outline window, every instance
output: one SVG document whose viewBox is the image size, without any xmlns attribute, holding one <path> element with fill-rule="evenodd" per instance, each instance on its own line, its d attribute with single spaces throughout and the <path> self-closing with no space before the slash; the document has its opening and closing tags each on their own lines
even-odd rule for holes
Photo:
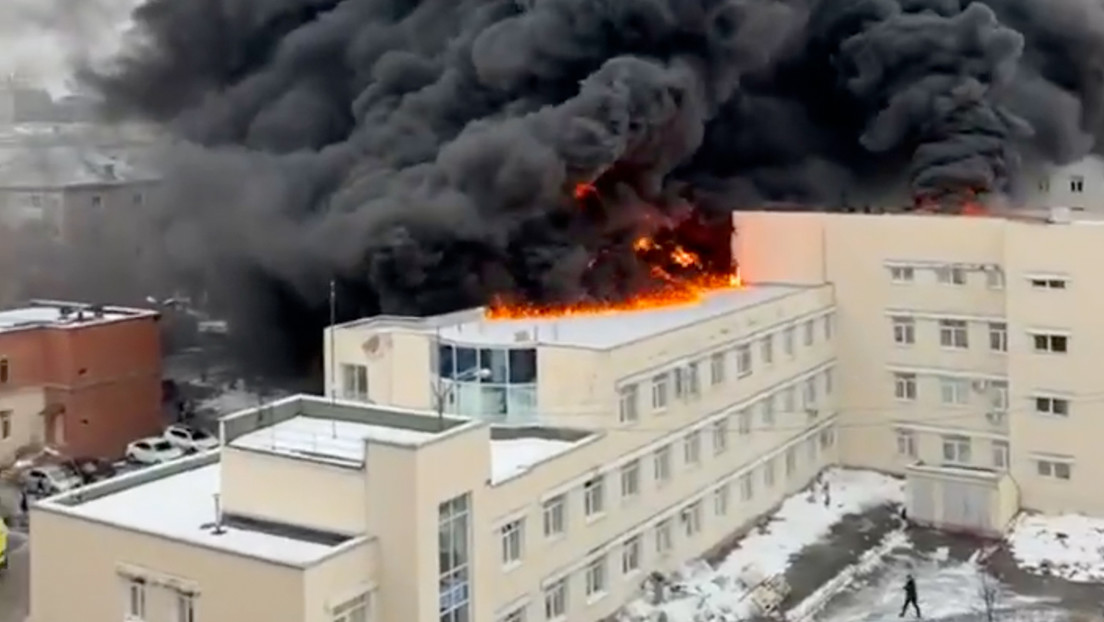
<svg viewBox="0 0 1104 622">
<path fill-rule="evenodd" d="M 936 273 L 937 281 L 942 284 L 961 285 L 966 284 L 966 274 L 964 269 L 958 266 L 942 266 L 935 269 Z"/>
<path fill-rule="evenodd" d="M 915 342 L 915 319 L 906 317 L 891 317 L 893 332 L 893 340 L 896 345 L 913 345 Z"/>
<path fill-rule="evenodd" d="M 754 491 L 752 478 L 750 473 L 746 473 L 739 478 L 740 495 L 741 501 L 750 501 L 753 497 Z"/>
<path fill-rule="evenodd" d="M 1054 334 L 1033 334 L 1033 344 L 1035 352 L 1042 353 L 1066 353 L 1068 350 L 1068 337 L 1064 335 Z"/>
<path fill-rule="evenodd" d="M 657 483 L 663 484 L 671 478 L 671 450 L 669 445 L 660 448 L 656 450 L 653 457 L 654 467 L 654 477 Z"/>
<path fill-rule="evenodd" d="M 622 570 L 623 574 L 630 574 L 639 570 L 641 566 L 642 545 L 640 536 L 633 536 L 624 542 L 622 548 Z"/>
<path fill-rule="evenodd" d="M 652 382 L 652 406 L 654 410 L 661 410 L 667 407 L 668 401 L 669 379 L 669 375 L 665 373 L 653 377 Z"/>
<path fill-rule="evenodd" d="M 174 622 L 195 622 L 195 597 L 191 594 L 177 592 L 175 600 L 175 618 Z M 366 622 L 367 618 L 364 603 L 361 603 L 359 611 L 359 618 L 352 615 L 345 615 L 344 617 L 334 616 L 334 622 Z M 336 615 L 339 608 L 346 605 L 342 605 L 334 609 Z M 348 613 L 355 613 L 352 609 Z"/>
<path fill-rule="evenodd" d="M 1004 412 L 1008 410 L 1008 403 L 1009 399 L 1007 382 L 1001 381 L 994 381 L 989 383 L 988 392 L 991 411 L 998 412 Z"/>
<path fill-rule="evenodd" d="M 1067 280 L 1063 278 L 1052 278 L 1043 277 L 1039 278 L 1034 278 L 1030 279 L 1030 284 L 1032 288 L 1037 289 L 1062 290 L 1066 289 L 1067 285 Z"/>
<path fill-rule="evenodd" d="M 795 448 L 791 447 L 785 451 L 785 469 L 786 477 L 789 478 L 795 474 L 796 470 L 796 457 L 797 453 Z"/>
<path fill-rule="evenodd" d="M 1008 441 L 992 440 L 992 461 L 994 469 L 1003 470 L 1009 468 L 1009 459 L 1010 453 Z"/>
<path fill-rule="evenodd" d="M 523 547 L 523 518 L 509 522 L 500 529 L 502 556 L 502 565 L 507 566 L 519 563 L 522 559 Z"/>
<path fill-rule="evenodd" d="M 815 438 L 810 437 L 805 440 L 805 446 L 808 459 L 810 463 L 815 463 L 817 459 L 817 446 Z"/>
<path fill-rule="evenodd" d="M 998 290 L 1003 289 L 1005 284 L 1004 273 L 999 267 L 993 266 L 985 270 L 986 280 L 986 284 L 989 289 Z"/>
<path fill-rule="evenodd" d="M 989 335 L 989 346 L 991 351 L 996 352 L 1007 352 L 1008 346 L 1007 325 L 1004 323 L 989 323 L 988 327 Z"/>
<path fill-rule="evenodd" d="M 655 530 L 655 535 L 656 551 L 660 556 L 664 556 L 670 552 L 672 548 L 672 536 L 670 519 L 657 523 Z"/>
<path fill-rule="evenodd" d="M 823 372 L 825 392 L 825 396 L 833 394 L 834 389 L 834 371 L 831 367 Z"/>
<path fill-rule="evenodd" d="M 146 618 L 146 585 L 144 580 L 138 579 L 131 579 L 127 581 L 126 592 L 126 614 L 123 618 L 128 622 L 143 622 Z"/>
<path fill-rule="evenodd" d="M 724 516 L 727 514 L 729 499 L 729 485 L 726 483 L 715 489 L 713 497 L 714 503 L 714 514 L 717 516 Z"/>
<path fill-rule="evenodd" d="M 803 342 L 806 347 L 813 345 L 815 338 L 815 326 L 813 320 L 809 320 L 804 323 L 803 331 L 804 335 Z"/>
<path fill-rule="evenodd" d="M 762 421 L 764 428 L 772 428 L 775 424 L 775 413 L 774 396 L 771 395 L 764 398 L 761 402 L 761 409 Z"/>
<path fill-rule="evenodd" d="M 714 454 L 718 455 L 726 451 L 727 447 L 728 429 L 728 421 L 726 417 L 715 422 L 712 426 L 712 441 Z"/>
<path fill-rule="evenodd" d="M 677 399 L 684 398 L 686 394 L 686 385 L 685 370 L 682 368 L 677 368 L 671 372 L 673 377 L 674 385 L 674 397 Z"/>
<path fill-rule="evenodd" d="M 765 365 L 769 365 L 773 363 L 773 337 L 769 335 L 764 337 L 761 343 L 761 359 Z"/>
<path fill-rule="evenodd" d="M 796 410 L 796 389 L 791 386 L 783 390 L 783 414 L 793 414 Z"/>
<path fill-rule="evenodd" d="M 828 313 L 823 319 L 825 341 L 831 341 L 833 334 L 833 315 Z"/>
<path fill-rule="evenodd" d="M 621 495 L 623 499 L 627 499 L 632 498 L 638 495 L 640 491 L 640 464 L 639 460 L 632 460 L 621 467 L 620 475 Z"/>
<path fill-rule="evenodd" d="M 940 345 L 945 348 L 964 349 L 968 348 L 968 329 L 967 322 L 959 320 L 939 320 L 940 341 Z"/>
<path fill-rule="evenodd" d="M 940 383 L 941 403 L 945 405 L 967 405 L 969 401 L 970 386 L 971 384 L 969 380 L 954 378 L 940 378 L 939 383 Z"/>
<path fill-rule="evenodd" d="M 587 481 L 583 484 L 585 516 L 590 517 L 598 515 L 604 512 L 604 480 L 603 476 L 599 475 Z"/>
<path fill-rule="evenodd" d="M 942 443 L 942 453 L 944 462 L 954 464 L 969 464 L 971 461 L 971 443 L 970 438 L 961 436 L 944 436 Z"/>
<path fill-rule="evenodd" d="M 692 537 L 696 535 L 701 531 L 702 521 L 702 509 L 701 502 L 694 502 L 683 509 L 680 513 L 680 521 L 683 527 L 686 537 Z"/>
<path fill-rule="evenodd" d="M 1074 175 L 1070 177 L 1070 191 L 1074 193 L 1082 193 L 1084 190 L 1084 177 L 1079 175 Z"/>
<path fill-rule="evenodd" d="M 1071 480 L 1072 463 L 1065 460 L 1043 460 L 1041 459 L 1037 461 L 1037 473 L 1041 476 L 1054 478 L 1064 480 Z"/>
<path fill-rule="evenodd" d="M 710 358 L 710 367 L 711 385 L 716 386 L 725 383 L 725 362 L 726 360 L 724 352 L 712 354 Z"/>
<path fill-rule="evenodd" d="M 694 398 L 699 396 L 701 391 L 700 378 L 700 365 L 697 361 L 686 366 L 685 374 L 686 386 L 685 385 L 686 396 Z"/>
<path fill-rule="evenodd" d="M 764 488 L 770 488 L 774 486 L 775 478 L 775 467 L 773 459 L 768 459 L 763 466 L 763 480 Z"/>
<path fill-rule="evenodd" d="M 526 622 L 526 606 L 523 605 L 499 617 L 497 622 Z"/>
<path fill-rule="evenodd" d="M 544 590 L 544 597 L 545 619 L 550 621 L 553 620 L 558 620 L 566 617 L 568 598 L 568 588 L 566 579 L 561 579 L 549 585 Z"/>
<path fill-rule="evenodd" d="M 817 402 L 817 388 L 816 377 L 805 379 L 804 384 L 803 401 L 805 409 L 815 409 Z"/>
<path fill-rule="evenodd" d="M 684 440 L 684 462 L 688 465 L 696 465 L 700 464 L 701 458 L 701 436 L 699 431 L 694 431 L 687 434 Z"/>
<path fill-rule="evenodd" d="M 736 348 L 737 374 L 738 377 L 746 377 L 752 373 L 752 361 L 750 347 L 746 345 L 743 345 Z"/>
<path fill-rule="evenodd" d="M 349 600 L 334 607 L 332 614 L 332 622 L 368 622 L 369 616 L 370 595 L 366 593 Z"/>
<path fill-rule="evenodd" d="M 585 573 L 586 595 L 589 599 L 594 599 L 605 594 L 607 590 L 607 563 L 604 555 L 593 560 L 587 565 Z"/>
<path fill-rule="evenodd" d="M 5 440 L 11 437 L 12 433 L 12 410 L 0 411 L 0 440 Z"/>
<path fill-rule="evenodd" d="M 7 384 L 10 380 L 10 365 L 8 359 L 4 357 L 0 357 L 0 384 Z"/>
<path fill-rule="evenodd" d="M 341 389 L 343 398 L 352 400 L 365 401 L 368 399 L 368 386 L 367 367 L 363 365 L 347 364 L 342 364 L 342 385 Z"/>
<path fill-rule="evenodd" d="M 820 447 L 823 449 L 829 449 L 834 443 L 834 429 L 830 427 L 829 428 L 825 428 L 820 431 L 819 436 Z"/>
<path fill-rule="evenodd" d="M 1068 417 L 1070 413 L 1070 403 L 1068 399 L 1054 397 L 1036 396 L 1034 399 L 1036 413 L 1058 416 Z"/>
<path fill-rule="evenodd" d="M 787 356 L 793 357 L 795 353 L 795 333 L 796 329 L 793 327 L 787 327 L 783 333 L 783 341 L 784 351 Z"/>
<path fill-rule="evenodd" d="M 620 392 L 619 419 L 621 423 L 629 423 L 638 421 L 639 417 L 638 408 L 638 391 L 636 383 L 622 387 Z"/>
<path fill-rule="evenodd" d="M 909 430 L 896 430 L 897 454 L 904 457 L 913 458 L 917 458 L 917 451 L 915 434 Z"/>
<path fill-rule="evenodd" d="M 737 412 L 738 430 L 739 434 L 743 436 L 749 435 L 751 431 L 751 416 L 747 409 Z"/>
<path fill-rule="evenodd" d="M 438 544 L 439 570 L 439 622 L 468 622 L 471 618 L 470 553 L 471 546 L 470 495 L 466 493 L 439 504 Z"/>
<path fill-rule="evenodd" d="M 563 534 L 565 530 L 565 511 L 566 499 L 564 495 L 558 495 L 545 501 L 542 506 L 543 514 L 543 530 L 546 538 L 556 537 Z"/>
<path fill-rule="evenodd" d="M 102 207 L 103 203 L 103 198 L 99 195 L 93 195 L 90 202 L 93 207 Z"/>
<path fill-rule="evenodd" d="M 911 283 L 915 281 L 915 271 L 913 267 L 905 266 L 892 266 L 889 268 L 890 272 L 891 281 L 898 284 Z"/>
</svg>

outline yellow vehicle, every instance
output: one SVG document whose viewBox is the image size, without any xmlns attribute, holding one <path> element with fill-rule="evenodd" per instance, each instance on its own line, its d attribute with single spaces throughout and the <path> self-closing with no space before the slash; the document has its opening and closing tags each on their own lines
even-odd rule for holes
<svg viewBox="0 0 1104 622">
<path fill-rule="evenodd" d="M 0 518 L 0 573 L 7 569 L 8 561 L 7 554 L 8 546 L 8 538 L 9 530 L 3 518 Z"/>
</svg>

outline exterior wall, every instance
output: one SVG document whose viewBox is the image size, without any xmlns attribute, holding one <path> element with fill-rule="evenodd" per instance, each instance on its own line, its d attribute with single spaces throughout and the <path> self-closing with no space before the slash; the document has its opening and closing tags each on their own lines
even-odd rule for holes
<svg viewBox="0 0 1104 622">
<path fill-rule="evenodd" d="M 301 622 L 304 618 L 304 571 L 145 535 L 33 508 L 31 526 L 35 546 L 31 550 L 31 622 L 66 622 L 77 619 L 92 622 L 112 622 L 124 619 L 127 576 L 139 576 L 149 583 L 146 596 L 149 622 L 171 622 L 176 589 L 164 584 L 173 583 L 196 592 L 196 620 L 263 620 L 275 622 Z"/>
<path fill-rule="evenodd" d="M 46 405 L 44 392 L 39 388 L 30 388 L 0 392 L 0 416 L 7 416 L 9 423 L 8 433 L 6 437 L 0 429 L 0 465 L 7 465 L 16 458 L 16 452 L 21 448 L 44 440 L 45 435 L 43 411 Z"/>
<path fill-rule="evenodd" d="M 1009 447 L 1008 467 L 1026 507 L 1050 512 L 1067 511 L 1104 515 L 1104 499 L 1092 494 L 1092 474 L 1104 468 L 1104 459 L 1095 448 L 1101 402 L 1092 360 L 1104 345 L 1104 337 L 1095 327 L 1104 311 L 1103 281 L 1093 258 L 1104 241 L 1104 228 L 1087 224 L 1059 225 L 991 218 L 803 213 L 739 213 L 734 217 L 737 230 L 736 255 L 746 279 L 785 282 L 830 282 L 835 289 L 839 330 L 838 359 L 841 394 L 841 458 L 845 463 L 900 472 L 911 462 L 944 463 L 945 439 L 969 438 L 969 466 L 1004 469 L 998 454 Z M 1035 332 L 1065 335 L 1071 340 L 1067 354 L 1036 353 L 1033 342 Z M 965 322 L 968 348 L 943 347 L 940 322 Z M 1036 411 L 1036 396 L 1068 399 L 1070 416 L 1053 416 Z M 1070 480 L 1040 474 L 1039 460 L 1073 465 Z M 895 343 L 894 318 L 912 322 L 914 343 Z M 991 325 L 1006 325 L 1007 351 L 994 350 L 989 342 Z M 944 404 L 943 388 L 955 385 L 968 388 L 963 403 Z M 953 266 L 962 270 L 963 284 L 939 283 L 939 270 Z M 1031 283 L 1040 275 L 1062 280 L 1065 289 L 1043 289 Z M 899 396 L 896 383 L 907 377 L 915 378 L 915 396 Z M 998 397 L 1000 385 L 1008 386 L 1004 405 Z M 818 252 L 809 251 L 809 242 L 822 239 Z M 912 280 L 894 280 L 906 269 Z"/>
<path fill-rule="evenodd" d="M 377 583 L 382 571 L 379 556 L 378 540 L 370 540 L 351 547 L 306 570 L 304 578 L 304 613 L 303 622 L 333 622 L 333 609 L 361 595 L 368 594 L 370 605 L 368 620 L 380 620 L 378 608 L 372 607 L 378 599 Z"/>
<path fill-rule="evenodd" d="M 325 390 L 327 394 L 356 399 L 344 391 L 342 365 L 364 365 L 367 369 L 367 396 L 370 401 L 406 408 L 431 409 L 434 400 L 430 375 L 431 365 L 432 335 L 415 332 L 406 332 L 372 326 L 362 326 L 349 328 L 339 328 L 332 344 L 336 352 L 336 362 L 331 356 L 330 328 L 324 334 Z"/>
<path fill-rule="evenodd" d="M 222 470 L 220 500 L 225 511 L 233 514 L 282 522 L 325 531 L 353 534 L 362 532 L 366 523 L 365 473 L 361 470 L 239 449 L 223 448 L 219 465 Z"/>
</svg>

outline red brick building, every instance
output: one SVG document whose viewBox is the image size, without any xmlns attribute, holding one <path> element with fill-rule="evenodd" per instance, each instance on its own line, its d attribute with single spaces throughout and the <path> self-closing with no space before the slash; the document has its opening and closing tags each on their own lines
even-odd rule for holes
<svg viewBox="0 0 1104 622">
<path fill-rule="evenodd" d="M 72 456 L 120 457 L 127 443 L 135 438 L 158 433 L 163 425 L 161 406 L 161 349 L 157 311 L 37 300 L 24 308 L 0 311 L 0 465 L 11 458 L 20 446 L 44 442 Z"/>
</svg>

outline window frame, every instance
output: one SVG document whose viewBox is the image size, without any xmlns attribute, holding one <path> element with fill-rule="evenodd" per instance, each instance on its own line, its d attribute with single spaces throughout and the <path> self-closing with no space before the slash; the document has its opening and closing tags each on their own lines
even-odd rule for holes
<svg viewBox="0 0 1104 622">
<path fill-rule="evenodd" d="M 542 511 L 542 529 L 545 539 L 552 539 L 562 537 L 565 535 L 567 527 L 567 520 L 566 509 L 567 499 L 565 494 L 562 493 L 546 499 L 541 503 Z"/>
<path fill-rule="evenodd" d="M 509 521 L 498 528 L 501 544 L 501 557 L 500 561 L 502 566 L 508 568 L 516 566 L 522 562 L 524 555 L 524 517 Z"/>
</svg>

